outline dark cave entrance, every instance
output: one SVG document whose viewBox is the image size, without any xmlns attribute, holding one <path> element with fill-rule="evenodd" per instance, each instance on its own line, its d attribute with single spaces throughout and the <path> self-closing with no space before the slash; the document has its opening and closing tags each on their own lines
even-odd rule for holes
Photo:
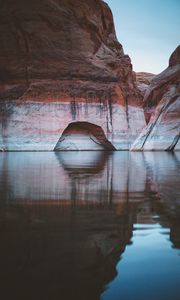
<svg viewBox="0 0 180 300">
<path fill-rule="evenodd" d="M 86 122 L 71 122 L 66 128 L 63 132 L 61 136 L 54 149 L 54 151 L 77 150 L 85 150 L 89 151 L 94 150 L 105 150 L 112 151 L 116 150 L 114 146 L 108 141 L 102 128 L 99 126 L 92 123 Z"/>
</svg>

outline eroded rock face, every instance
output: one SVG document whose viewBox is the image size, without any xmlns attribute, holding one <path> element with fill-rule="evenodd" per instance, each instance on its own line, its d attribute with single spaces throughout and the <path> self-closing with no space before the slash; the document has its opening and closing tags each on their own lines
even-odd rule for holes
<svg viewBox="0 0 180 300">
<path fill-rule="evenodd" d="M 150 86 L 145 95 L 144 101 L 145 105 L 145 111 L 147 122 L 150 118 L 150 120 L 146 128 L 142 132 L 138 138 L 132 146 L 132 150 L 180 150 L 180 144 L 179 140 L 180 132 L 180 47 L 179 45 L 171 56 L 169 62 L 169 67 L 161 73 L 153 78 L 151 82 Z"/>
<path fill-rule="evenodd" d="M 155 74 L 144 72 L 138 72 L 134 75 L 136 75 L 136 81 L 138 90 L 139 89 L 143 96 L 144 96 L 149 87 L 150 84 L 155 75 Z"/>
<path fill-rule="evenodd" d="M 107 140 L 103 131 L 99 126 L 86 122 L 73 122 L 66 128 L 58 142 L 54 150 L 56 151 L 69 150 L 107 150 L 111 151 L 116 150 L 114 146 Z"/>
<path fill-rule="evenodd" d="M 0 22 L 0 68 L 1 72 L 0 93 L 0 115 L 1 127 L 0 146 L 1 150 L 53 150 L 62 133 L 71 122 L 82 121 L 90 122 L 101 127 L 109 141 L 118 149 L 128 149 L 137 136 L 145 125 L 144 113 L 142 107 L 142 96 L 136 87 L 130 58 L 124 54 L 122 46 L 117 40 L 115 32 L 112 14 L 107 4 L 100 0 L 60 0 L 33 0 L 1 1 Z"/>
</svg>

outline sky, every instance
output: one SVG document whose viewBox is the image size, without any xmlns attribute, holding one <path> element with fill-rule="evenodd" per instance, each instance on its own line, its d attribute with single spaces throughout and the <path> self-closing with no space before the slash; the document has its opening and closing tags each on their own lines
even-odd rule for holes
<svg viewBox="0 0 180 300">
<path fill-rule="evenodd" d="M 114 19 L 117 37 L 119 41 L 123 46 L 125 54 L 129 55 L 133 64 L 133 68 L 136 72 L 143 71 L 157 74 L 163 71 L 168 65 L 169 58 L 171 54 L 180 43 L 180 0 L 104 0 L 112 10 Z"/>
</svg>

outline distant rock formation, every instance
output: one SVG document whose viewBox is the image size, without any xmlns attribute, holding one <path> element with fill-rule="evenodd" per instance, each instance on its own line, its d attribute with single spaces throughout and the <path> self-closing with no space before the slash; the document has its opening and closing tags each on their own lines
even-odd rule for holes
<svg viewBox="0 0 180 300">
<path fill-rule="evenodd" d="M 0 141 L 0 150 L 53 150 L 64 130 L 73 122 L 89 122 L 101 127 L 107 138 L 116 149 L 129 149 L 132 143 L 145 125 L 145 120 L 142 105 L 142 94 L 137 90 L 131 63 L 129 56 L 124 54 L 122 46 L 117 40 L 115 32 L 112 14 L 107 4 L 100 0 L 78 0 L 74 1 L 68 0 L 30 0 L 22 0 L 12 1 L 1 1 L 0 20 L 0 74 L 0 120 L 1 124 Z"/>
<path fill-rule="evenodd" d="M 151 81 L 155 76 L 155 74 L 144 72 L 136 72 L 135 75 L 136 73 L 136 78 L 137 86 L 140 91 L 144 96 L 146 92 L 151 82 Z"/>
<path fill-rule="evenodd" d="M 179 139 L 180 135 L 180 46 L 178 46 L 171 56 L 169 62 L 169 67 L 161 73 L 153 78 L 147 91 L 144 100 L 146 120 L 150 120 L 146 128 L 142 132 L 132 146 L 132 150 L 165 150 L 169 151 L 176 150 L 180 150 L 180 143 Z"/>
</svg>

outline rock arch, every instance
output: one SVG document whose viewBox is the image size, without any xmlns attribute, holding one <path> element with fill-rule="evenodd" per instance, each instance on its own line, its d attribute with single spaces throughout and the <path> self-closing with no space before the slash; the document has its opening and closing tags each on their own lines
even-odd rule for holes
<svg viewBox="0 0 180 300">
<path fill-rule="evenodd" d="M 54 151 L 73 150 L 107 150 L 111 151 L 116 150 L 114 146 L 108 141 L 102 128 L 99 126 L 89 122 L 79 121 L 78 122 L 74 122 L 70 123 L 69 124 L 63 132 L 54 149 Z"/>
</svg>

